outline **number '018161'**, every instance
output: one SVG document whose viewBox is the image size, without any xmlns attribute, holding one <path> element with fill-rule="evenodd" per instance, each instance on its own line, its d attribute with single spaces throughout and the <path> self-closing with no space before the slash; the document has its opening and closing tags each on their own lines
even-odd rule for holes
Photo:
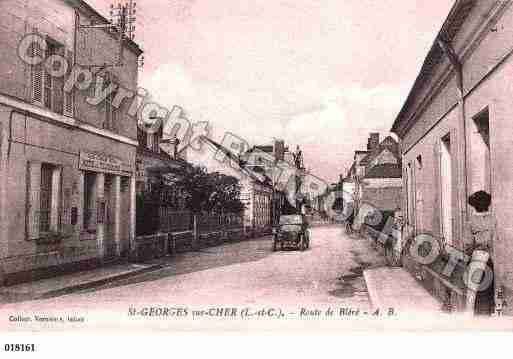
<svg viewBox="0 0 513 359">
<path fill-rule="evenodd" d="M 5 344 L 4 347 L 4 351 L 9 352 L 35 352 L 35 344 Z"/>
</svg>

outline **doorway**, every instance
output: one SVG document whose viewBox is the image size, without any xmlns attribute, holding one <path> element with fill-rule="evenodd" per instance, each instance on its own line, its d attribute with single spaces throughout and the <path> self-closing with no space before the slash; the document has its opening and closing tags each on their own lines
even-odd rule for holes
<svg viewBox="0 0 513 359">
<path fill-rule="evenodd" d="M 453 230 L 452 226 L 453 220 L 453 179 L 452 162 L 453 162 L 451 150 L 451 138 L 449 134 L 442 138 L 440 145 L 440 183 L 441 223 L 441 233 L 446 244 L 452 244 L 453 240 Z"/>
<path fill-rule="evenodd" d="M 105 258 L 106 260 L 112 259 L 116 257 L 115 227 L 115 196 L 114 179 L 112 175 L 105 175 L 105 189 L 104 193 L 105 203 L 105 236 L 104 240 Z"/>
</svg>

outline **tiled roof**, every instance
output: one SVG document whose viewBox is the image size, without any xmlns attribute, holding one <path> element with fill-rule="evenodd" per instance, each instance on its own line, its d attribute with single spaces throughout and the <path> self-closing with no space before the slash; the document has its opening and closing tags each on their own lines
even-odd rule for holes
<svg viewBox="0 0 513 359">
<path fill-rule="evenodd" d="M 413 104 L 416 96 L 423 87 L 437 67 L 442 61 L 444 56 L 442 50 L 438 44 L 437 40 L 442 39 L 449 44 L 454 39 L 476 3 L 477 0 L 456 0 L 440 31 L 435 39 L 431 48 L 425 60 L 413 86 L 403 106 L 392 127 L 391 132 L 401 134 L 404 123 L 410 119 L 405 117 L 405 115 Z"/>
<path fill-rule="evenodd" d="M 365 176 L 365 178 L 402 178 L 402 170 L 400 165 L 394 164 L 383 164 L 372 167 L 369 171 Z"/>
<path fill-rule="evenodd" d="M 397 146 L 398 145 L 394 138 L 390 136 L 387 136 L 384 140 L 380 142 L 379 146 L 373 151 L 368 154 L 361 162 L 362 164 L 366 164 L 370 163 L 373 159 L 383 151 L 388 148 L 398 159 L 400 157 L 398 151 L 398 146 L 394 149 L 390 148 L 389 144 L 393 146 Z"/>
</svg>

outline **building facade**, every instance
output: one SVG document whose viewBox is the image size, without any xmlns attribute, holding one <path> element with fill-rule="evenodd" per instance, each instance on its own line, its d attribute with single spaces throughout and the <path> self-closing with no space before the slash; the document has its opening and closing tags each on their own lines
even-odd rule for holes
<svg viewBox="0 0 513 359">
<path fill-rule="evenodd" d="M 363 176 L 360 182 L 360 201 L 367 203 L 380 210 L 385 211 L 395 211 L 401 208 L 402 204 L 402 168 L 398 142 L 388 135 L 382 142 L 379 142 L 379 135 L 377 135 L 378 145 L 371 147 L 370 152 L 362 161 L 366 164 L 364 168 Z"/>
<path fill-rule="evenodd" d="M 246 232 L 251 233 L 254 235 L 269 233 L 272 227 L 272 215 L 273 193 L 271 186 L 257 179 L 249 177 L 241 178 L 241 202 L 245 205 L 244 216 L 244 227 L 246 228 Z"/>
<path fill-rule="evenodd" d="M 115 96 L 120 90 L 135 91 L 137 86 L 139 47 L 132 41 L 126 39 L 121 47 L 114 33 L 106 29 L 82 28 L 78 25 L 107 24 L 107 20 L 82 1 L 47 0 L 43 1 L 15 0 L 0 1 L 0 44 L 1 48 L 0 81 L 0 283 L 7 284 L 40 278 L 65 269 L 72 270 L 93 265 L 125 255 L 129 250 L 135 235 L 135 162 L 137 142 L 136 120 L 127 115 L 132 102 L 127 99 L 116 103 Z M 67 91 L 65 84 L 70 78 L 70 70 L 61 77 L 53 77 L 43 64 L 28 64 L 18 56 L 19 45 L 28 34 L 35 34 L 44 39 L 45 47 L 33 45 L 29 49 L 31 55 L 40 55 L 45 61 L 56 54 L 65 57 L 69 65 L 92 71 L 88 87 Z M 115 90 L 99 103 L 94 105 L 96 83 L 114 86 Z M 99 66 L 119 63 L 119 66 Z"/>
<path fill-rule="evenodd" d="M 389 135 L 380 143 L 380 133 L 371 133 L 369 137 L 366 151 L 355 151 L 354 160 L 352 165 L 344 182 L 348 187 L 351 183 L 352 191 L 357 209 L 364 203 L 382 211 L 394 211 L 402 207 L 402 182 L 401 159 L 398 142 Z"/>
<path fill-rule="evenodd" d="M 255 147 L 242 154 L 237 154 L 211 139 L 205 137 L 204 140 L 216 153 L 216 158 L 222 158 L 223 167 L 217 169 L 218 171 L 239 179 L 241 187 L 241 195 L 240 200 L 245 205 L 243 217 L 244 226 L 246 234 L 252 236 L 271 232 L 273 224 L 273 219 L 279 212 L 284 201 L 284 196 L 273 189 L 273 181 L 268 174 L 268 169 L 274 161 L 272 153 L 274 151 L 272 146 L 260 146 L 256 152 Z"/>
<path fill-rule="evenodd" d="M 513 73 L 511 26 L 513 22 L 512 2 L 506 1 L 483 0 L 477 1 L 457 0 L 431 49 L 412 89 L 392 128 L 402 141 L 404 206 L 406 221 L 406 233 L 410 236 L 428 233 L 436 238 L 447 255 L 449 247 L 472 255 L 472 237 L 469 231 L 469 221 L 474 211 L 466 202 L 471 193 L 482 190 L 492 194 L 490 213 L 496 223 L 491 242 L 487 244 L 491 258 L 488 264 L 493 272 L 493 283 L 489 290 L 479 293 L 475 303 L 468 302 L 469 292 L 461 281 L 463 268 L 457 267 L 450 273 L 443 272 L 444 258 L 429 265 L 420 265 L 413 261 L 407 261 L 407 267 L 443 302 L 453 308 L 479 312 L 513 314 L 513 306 L 503 306 L 513 300 L 513 245 L 510 239 L 513 232 L 511 217 L 513 209 L 512 202 L 513 168 L 507 164 L 513 145 L 511 138 L 513 128 L 509 119 L 513 114 L 511 81 Z"/>
<path fill-rule="evenodd" d="M 174 185 L 174 180 L 181 175 L 189 165 L 177 152 L 176 143 L 170 146 L 161 146 L 163 136 L 162 131 L 150 132 L 138 129 L 138 143 L 136 158 L 136 176 L 137 218 L 136 235 L 143 235 L 183 231 L 189 230 L 192 225 L 192 214 L 186 208 L 185 197 L 181 190 Z"/>
</svg>

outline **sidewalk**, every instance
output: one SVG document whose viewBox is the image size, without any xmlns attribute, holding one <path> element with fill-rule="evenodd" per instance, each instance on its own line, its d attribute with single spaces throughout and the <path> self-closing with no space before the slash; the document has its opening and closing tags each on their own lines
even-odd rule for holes
<svg viewBox="0 0 513 359">
<path fill-rule="evenodd" d="M 398 268 L 382 267 L 383 268 L 369 269 L 364 271 L 364 276 L 368 290 L 372 306 L 377 309 L 385 309 L 392 308 L 397 312 L 401 313 L 410 312 L 422 312 L 441 313 L 441 304 L 425 289 L 414 279 L 412 275 L 402 268 Z"/>
<path fill-rule="evenodd" d="M 7 303 L 48 298 L 54 296 L 68 294 L 73 292 L 87 289 L 105 284 L 115 280 L 124 279 L 136 275 L 162 268 L 163 264 L 155 262 L 147 264 L 134 264 L 130 263 L 118 264 L 80 272 L 64 275 L 42 280 L 5 287 L 0 287 L 0 303 Z"/>
</svg>

